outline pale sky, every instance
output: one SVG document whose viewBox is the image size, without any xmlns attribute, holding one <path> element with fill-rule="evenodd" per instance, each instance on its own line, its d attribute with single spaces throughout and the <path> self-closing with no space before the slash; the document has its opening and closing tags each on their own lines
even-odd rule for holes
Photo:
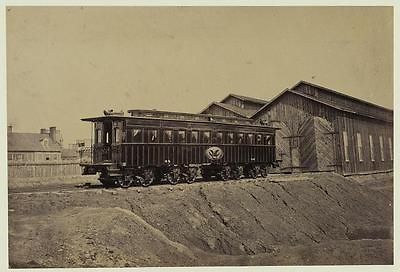
<svg viewBox="0 0 400 272">
<path fill-rule="evenodd" d="M 78 139 L 90 137 L 90 126 L 79 118 L 101 115 L 104 108 L 124 109 L 152 109 L 191 112 L 197 113 L 211 102 L 222 100 L 229 92 L 269 100 L 286 87 L 290 87 L 300 80 L 309 81 L 393 109 L 393 11 L 391 7 L 327 7 L 311 8 L 279 7 L 146 7 L 8 7 L 6 14 L 7 54 L 7 119 L 17 132 L 38 132 L 41 127 L 58 126 L 67 145 Z"/>
</svg>

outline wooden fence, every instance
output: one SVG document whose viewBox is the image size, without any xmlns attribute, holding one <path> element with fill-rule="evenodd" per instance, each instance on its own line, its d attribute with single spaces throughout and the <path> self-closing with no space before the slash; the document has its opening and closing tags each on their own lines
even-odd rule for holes
<svg viewBox="0 0 400 272">
<path fill-rule="evenodd" d="M 78 162 L 53 162 L 49 163 L 8 163 L 8 178 L 21 178 L 44 177 L 70 176 L 77 175 L 81 175 L 81 168 Z"/>
</svg>

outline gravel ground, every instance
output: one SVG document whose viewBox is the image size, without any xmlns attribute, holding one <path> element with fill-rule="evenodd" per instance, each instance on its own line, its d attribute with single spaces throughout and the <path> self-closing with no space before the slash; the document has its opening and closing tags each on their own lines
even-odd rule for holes
<svg viewBox="0 0 400 272">
<path fill-rule="evenodd" d="M 272 175 L 265 179 L 232 181 L 197 182 L 193 184 L 162 185 L 145 188 L 140 187 L 105 189 L 92 177 L 40 181 L 33 184 L 9 182 L 9 262 L 11 268 L 32 267 L 101 267 L 239 265 L 305 265 L 338 264 L 393 264 L 393 176 L 389 174 L 371 175 L 360 178 L 347 178 L 331 173 L 311 173 L 291 175 Z M 94 185 L 87 189 L 74 186 L 89 181 Z"/>
</svg>

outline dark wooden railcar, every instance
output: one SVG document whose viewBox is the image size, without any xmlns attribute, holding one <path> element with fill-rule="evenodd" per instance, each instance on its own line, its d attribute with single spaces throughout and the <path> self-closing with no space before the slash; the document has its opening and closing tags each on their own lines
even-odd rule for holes
<svg viewBox="0 0 400 272">
<path fill-rule="evenodd" d="M 130 116 L 110 115 L 91 118 L 84 118 L 83 121 L 93 122 L 94 128 L 93 163 L 85 166 L 84 174 L 101 173 L 100 180 L 106 184 L 110 183 L 128 186 L 134 183 L 149 185 L 155 180 L 167 181 L 173 185 L 181 181 L 193 182 L 200 170 L 203 178 L 218 177 L 223 179 L 234 178 L 239 178 L 243 175 L 253 177 L 267 174 L 268 168 L 275 165 L 275 129 L 267 126 L 255 125 L 252 120 L 242 118 L 222 117 L 195 114 L 140 110 L 129 110 Z"/>
</svg>

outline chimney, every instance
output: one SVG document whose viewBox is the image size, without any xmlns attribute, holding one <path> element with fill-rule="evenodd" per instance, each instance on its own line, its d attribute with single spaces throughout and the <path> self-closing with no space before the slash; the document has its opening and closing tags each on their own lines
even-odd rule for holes
<svg viewBox="0 0 400 272">
<path fill-rule="evenodd" d="M 59 144 L 62 145 L 62 140 L 60 130 L 57 130 L 56 127 L 50 127 L 49 137 L 50 135 L 50 137 L 53 141 L 54 142 Z"/>
<path fill-rule="evenodd" d="M 40 130 L 40 134 L 49 134 L 49 130 L 45 128 L 41 128 Z"/>
<path fill-rule="evenodd" d="M 8 125 L 7 129 L 7 133 L 12 133 L 12 129 L 13 129 L 12 125 Z"/>
<path fill-rule="evenodd" d="M 49 130 L 50 130 L 49 133 L 50 138 L 54 141 L 52 142 L 56 142 L 56 127 L 50 127 Z"/>
</svg>

